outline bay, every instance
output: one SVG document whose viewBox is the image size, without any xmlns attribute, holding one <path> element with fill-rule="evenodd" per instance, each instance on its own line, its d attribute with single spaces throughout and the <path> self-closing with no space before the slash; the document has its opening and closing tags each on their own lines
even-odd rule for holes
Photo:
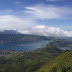
<svg viewBox="0 0 72 72">
<path fill-rule="evenodd" d="M 0 46 L 0 50 L 7 50 L 20 51 L 28 52 L 39 48 L 44 48 L 49 42 L 46 40 L 42 41 L 34 42 L 19 42 L 11 43 L 1 44 Z"/>
</svg>

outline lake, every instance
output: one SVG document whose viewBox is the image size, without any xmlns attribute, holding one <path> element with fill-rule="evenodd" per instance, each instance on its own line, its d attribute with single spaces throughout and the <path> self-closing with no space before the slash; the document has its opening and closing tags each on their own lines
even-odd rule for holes
<svg viewBox="0 0 72 72">
<path fill-rule="evenodd" d="M 32 42 L 17 42 L 13 43 L 1 44 L 0 46 L 0 50 L 7 50 L 20 51 L 28 52 L 39 48 L 43 48 L 49 43 L 46 39 L 45 41 Z"/>
</svg>

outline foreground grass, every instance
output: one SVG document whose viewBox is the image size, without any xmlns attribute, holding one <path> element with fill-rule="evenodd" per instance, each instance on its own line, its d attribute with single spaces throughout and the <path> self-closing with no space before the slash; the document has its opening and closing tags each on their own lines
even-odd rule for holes
<svg viewBox="0 0 72 72">
<path fill-rule="evenodd" d="M 72 72 L 72 51 L 68 51 L 63 53 L 62 53 L 59 55 L 55 57 L 47 63 L 37 71 L 35 72 Z"/>
</svg>

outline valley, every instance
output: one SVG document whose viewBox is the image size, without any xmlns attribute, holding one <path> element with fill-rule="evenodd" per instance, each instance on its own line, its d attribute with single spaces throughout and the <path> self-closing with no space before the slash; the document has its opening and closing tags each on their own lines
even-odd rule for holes
<svg viewBox="0 0 72 72">
<path fill-rule="evenodd" d="M 14 43 L 16 46 L 16 42 L 19 46 L 20 42 L 34 42 L 32 43 L 37 42 L 39 44 L 39 40 L 42 44 L 42 46 L 42 47 L 26 52 L 22 50 L 22 51 L 9 50 L 5 49 L 0 50 L 0 72 L 64 72 L 65 69 L 65 72 L 71 72 L 72 68 L 72 66 L 70 64 L 72 60 L 71 53 L 72 55 L 72 50 L 70 50 L 72 49 L 68 50 L 69 47 L 71 47 L 72 41 L 71 39 L 60 39 L 49 37 L 40 37 L 42 36 L 38 37 L 40 36 L 26 35 L 27 36 L 23 35 L 17 35 L 19 36 L 18 39 L 16 35 L 16 39 L 14 35 L 7 35 L 7 36 L 5 39 L 2 35 L 2 38 L 0 38 L 0 42 L 2 39 L 4 42 L 4 43 L 0 45 L 6 45 L 4 44 L 8 45 L 10 43 Z M 62 48 L 64 47 L 68 47 L 67 49 L 63 50 Z M 46 44 L 44 41 L 46 40 L 49 42 Z M 36 45 L 33 46 L 33 48 L 35 48 L 34 46 L 38 46 Z M 30 38 L 28 39 L 26 41 L 26 38 Z M 43 45 L 45 43 L 45 48 L 44 46 L 43 48 L 44 45 Z M 6 39 L 10 38 L 9 39 L 9 40 Z M 44 42 L 42 43 L 41 40 L 42 41 Z M 13 45 L 12 49 L 14 47 Z M 58 48 L 61 47 L 60 49 Z M 10 39 L 11 37 L 11 41 Z M 65 63 L 64 61 L 65 59 Z M 5 43 L 6 42 L 8 43 Z"/>
</svg>

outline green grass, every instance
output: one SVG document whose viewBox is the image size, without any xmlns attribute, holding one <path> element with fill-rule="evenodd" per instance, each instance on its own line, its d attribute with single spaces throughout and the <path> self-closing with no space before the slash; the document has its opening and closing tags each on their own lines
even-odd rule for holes
<svg viewBox="0 0 72 72">
<path fill-rule="evenodd" d="M 63 53 L 62 53 L 59 55 L 55 57 L 47 63 L 37 71 L 35 72 L 72 72 L 72 51 L 68 51 Z"/>
<path fill-rule="evenodd" d="M 59 54 L 60 51 L 63 51 L 54 46 L 49 46 L 51 45 L 48 46 L 44 48 L 38 49 L 31 52 L 14 52 L 6 51 L 8 52 L 4 51 L 1 51 L 1 56 L 2 54 L 4 55 L 0 57 L 0 72 L 34 72 L 40 68 L 41 67 L 47 62 L 55 56 Z"/>
</svg>

